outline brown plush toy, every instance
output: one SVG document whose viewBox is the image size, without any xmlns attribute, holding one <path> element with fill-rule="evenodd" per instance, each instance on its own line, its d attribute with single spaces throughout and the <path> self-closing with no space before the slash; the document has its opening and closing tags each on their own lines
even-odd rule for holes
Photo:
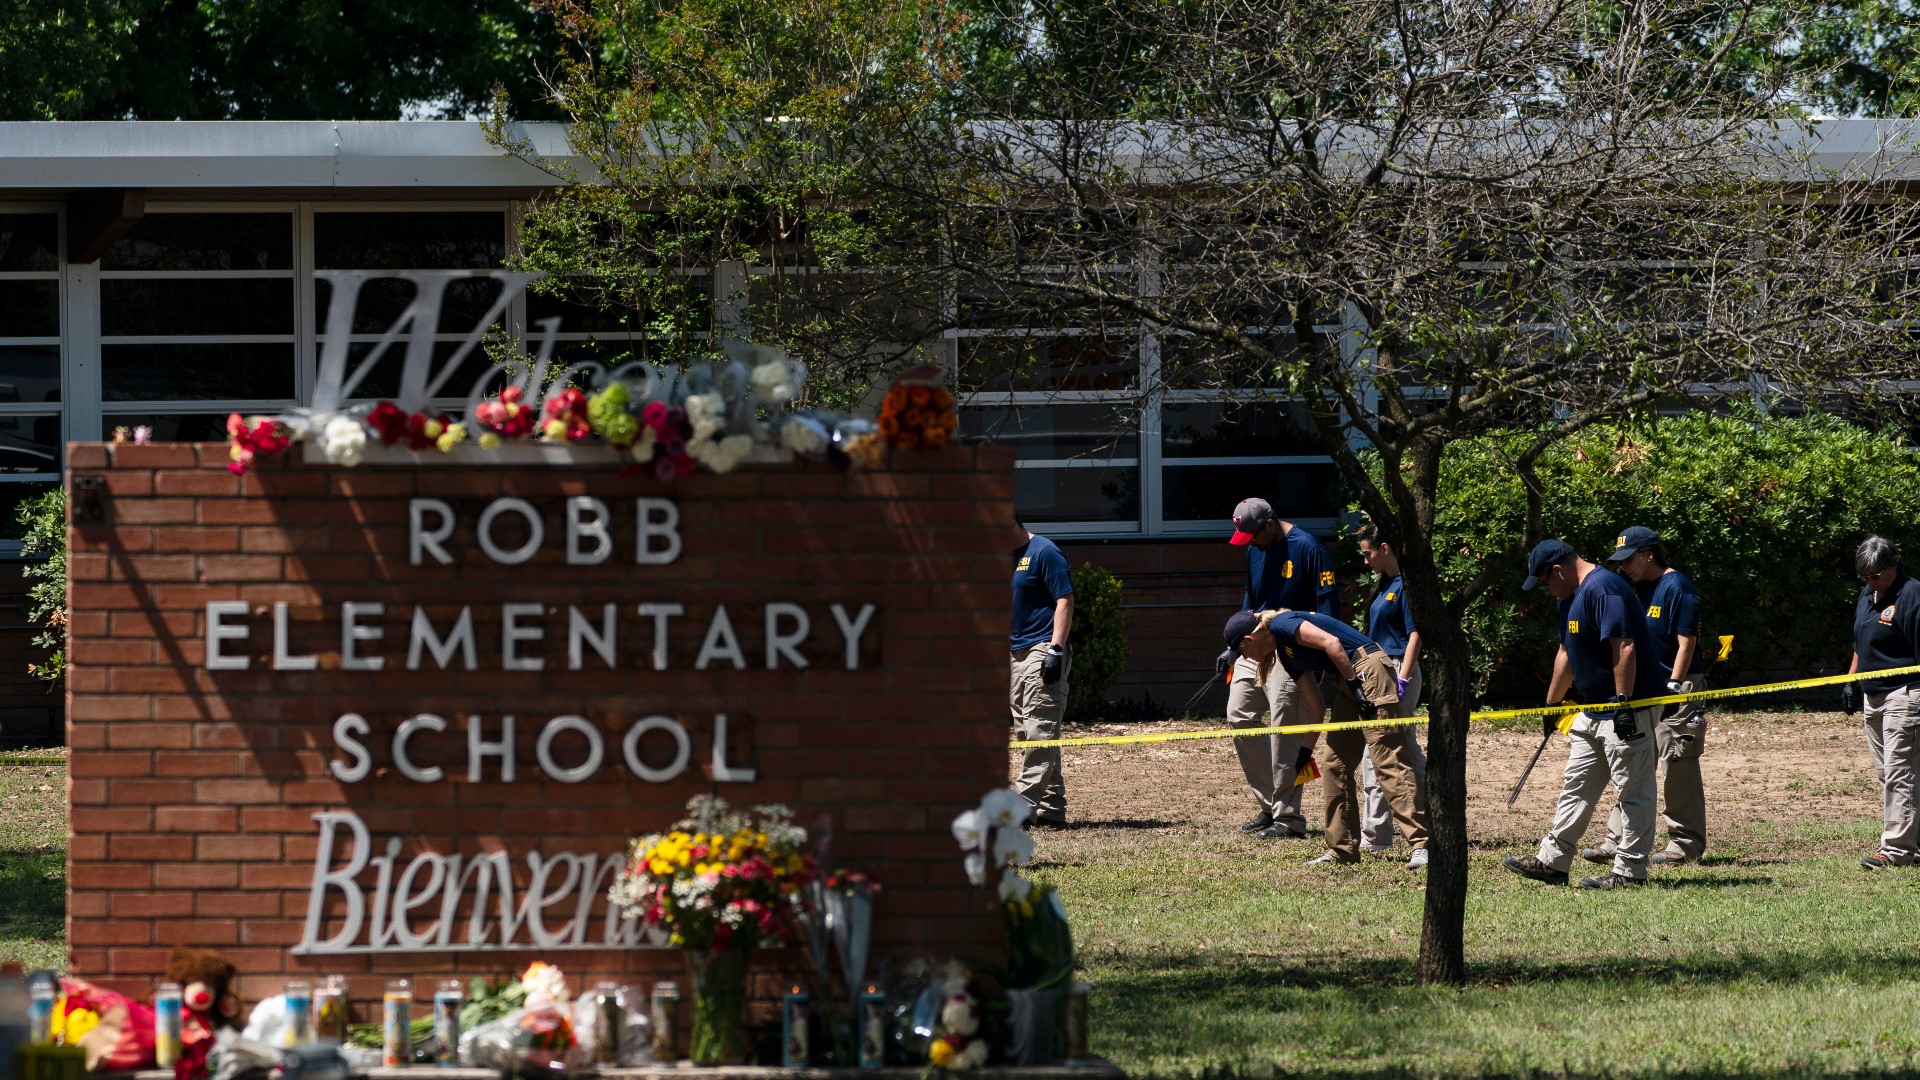
<svg viewBox="0 0 1920 1080">
<path fill-rule="evenodd" d="M 176 1070 L 176 1076 L 204 1076 L 207 1052 L 211 1049 L 215 1033 L 222 1028 L 239 1030 L 241 1005 L 232 988 L 237 974 L 236 967 L 218 952 L 176 945 L 169 957 L 164 976 L 165 981 L 177 983 L 182 988 L 182 1054 Z"/>
</svg>

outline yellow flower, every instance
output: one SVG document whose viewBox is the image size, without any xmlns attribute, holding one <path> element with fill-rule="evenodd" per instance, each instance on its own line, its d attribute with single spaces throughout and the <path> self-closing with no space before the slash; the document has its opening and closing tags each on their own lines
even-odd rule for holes
<svg viewBox="0 0 1920 1080">
<path fill-rule="evenodd" d="M 944 1068 L 950 1064 L 956 1053 L 954 1046 L 943 1038 L 934 1041 L 931 1045 L 929 1051 L 931 1063 L 937 1067 Z"/>
<path fill-rule="evenodd" d="M 437 419 L 429 419 L 422 424 L 422 432 L 427 438 L 437 440 L 447 426 Z"/>
<path fill-rule="evenodd" d="M 100 1021 L 98 1014 L 91 1010 L 80 1008 L 67 1013 L 63 1020 L 59 1018 L 57 1009 L 53 1028 L 55 1041 L 68 1046 L 76 1046 Z"/>
<path fill-rule="evenodd" d="M 502 445 L 502 438 L 497 434 L 490 431 L 482 434 L 477 441 L 482 449 L 492 451 Z"/>
</svg>

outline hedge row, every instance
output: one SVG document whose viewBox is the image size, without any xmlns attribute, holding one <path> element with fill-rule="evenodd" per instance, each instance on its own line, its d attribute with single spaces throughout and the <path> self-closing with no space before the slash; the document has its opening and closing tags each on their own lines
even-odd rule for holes
<svg viewBox="0 0 1920 1080">
<path fill-rule="evenodd" d="M 1714 671 L 1715 684 L 1843 672 L 1848 662 L 1852 606 L 1859 587 L 1852 564 L 1853 549 L 1868 534 L 1884 535 L 1900 546 L 1910 566 L 1920 566 L 1920 454 L 1892 433 L 1874 433 L 1825 414 L 1788 418 L 1695 414 L 1590 430 L 1552 450 L 1537 467 L 1544 491 L 1543 527 L 1594 560 L 1604 559 L 1622 528 L 1640 524 L 1659 531 L 1674 565 L 1692 578 L 1704 597 L 1703 638 L 1735 635 L 1733 657 Z M 1525 532 L 1525 494 L 1504 459 L 1532 437 L 1520 431 L 1500 438 L 1456 442 L 1446 449 L 1435 533 L 1446 582 L 1464 582 L 1478 572 L 1485 559 Z M 1555 614 L 1553 602 L 1541 593 L 1521 593 L 1519 570 L 1476 607 L 1467 621 L 1476 669 L 1484 674 L 1483 688 L 1499 698 L 1536 697 L 1552 668 Z"/>
</svg>

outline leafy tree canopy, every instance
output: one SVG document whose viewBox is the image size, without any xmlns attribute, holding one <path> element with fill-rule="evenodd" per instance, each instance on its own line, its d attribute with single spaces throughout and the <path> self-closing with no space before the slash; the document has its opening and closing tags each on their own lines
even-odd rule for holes
<svg viewBox="0 0 1920 1080">
<path fill-rule="evenodd" d="M 549 116 L 536 68 L 558 49 L 550 18 L 523 0 L 69 0 L 8 0 L 0 10 L 0 120 L 201 119 L 380 119 L 457 117 L 478 112 L 497 83 L 518 117 Z"/>
</svg>

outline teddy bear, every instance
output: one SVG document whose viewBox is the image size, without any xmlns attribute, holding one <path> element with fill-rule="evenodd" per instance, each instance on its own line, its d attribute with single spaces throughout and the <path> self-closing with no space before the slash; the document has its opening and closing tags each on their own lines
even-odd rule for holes
<svg viewBox="0 0 1920 1080">
<path fill-rule="evenodd" d="M 182 1026 L 181 1055 L 176 1065 L 176 1080 L 192 1080 L 206 1075 L 206 1059 L 214 1043 L 215 1034 L 222 1028 L 238 1030 L 242 1004 L 232 990 L 238 969 L 223 956 L 211 950 L 177 946 L 170 953 L 163 980 L 179 984 L 182 992 Z"/>
</svg>

